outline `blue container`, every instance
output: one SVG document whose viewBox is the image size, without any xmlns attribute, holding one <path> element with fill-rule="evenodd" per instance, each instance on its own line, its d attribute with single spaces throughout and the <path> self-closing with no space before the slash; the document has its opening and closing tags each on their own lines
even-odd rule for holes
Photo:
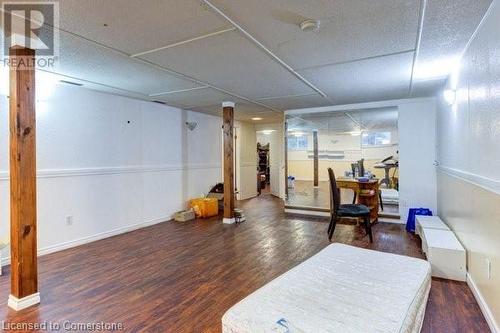
<svg viewBox="0 0 500 333">
<path fill-rule="evenodd" d="M 410 232 L 414 232 L 415 230 L 415 218 L 417 215 L 428 216 L 432 216 L 433 214 L 431 210 L 426 208 L 411 208 L 410 207 L 406 226 L 406 230 Z"/>
</svg>

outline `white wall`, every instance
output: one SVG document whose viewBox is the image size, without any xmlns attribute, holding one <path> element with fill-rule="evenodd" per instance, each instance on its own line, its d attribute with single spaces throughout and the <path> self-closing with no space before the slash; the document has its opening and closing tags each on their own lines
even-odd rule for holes
<svg viewBox="0 0 500 333">
<path fill-rule="evenodd" d="M 238 192 L 237 199 L 242 200 L 248 199 L 257 196 L 257 172 L 256 131 L 254 127 L 254 124 L 246 122 L 238 122 L 236 125 L 237 140 L 236 157 L 238 161 L 237 166 L 238 167 L 236 176 Z"/>
<path fill-rule="evenodd" d="M 453 230 L 467 251 L 468 281 L 493 332 L 500 332 L 500 37 L 500 2 L 494 1 L 489 13 L 483 21 L 462 59 L 460 68 L 449 78 L 448 89 L 457 90 L 457 101 L 453 106 L 441 101 L 438 119 L 438 155 L 440 165 L 438 175 L 438 200 L 441 217 Z"/>
<path fill-rule="evenodd" d="M 406 222 L 409 208 L 417 208 L 421 207 L 430 208 L 437 215 L 437 185 L 435 161 L 436 161 L 436 115 L 437 107 L 435 99 L 415 99 L 399 104 L 399 111 L 398 125 L 399 137 L 399 191 L 400 203 L 399 207 L 401 219 Z"/>
<path fill-rule="evenodd" d="M 96 92 L 82 88 L 63 85 L 57 85 L 52 95 L 44 97 L 37 109 L 38 229 L 38 244 L 40 253 L 45 253 L 154 223 L 169 220 L 174 212 L 184 208 L 188 198 L 208 192 L 211 185 L 221 180 L 220 118 L 182 110 L 158 104 Z M 0 96 L 0 239 L 5 238 L 9 231 L 8 131 L 8 105 L 6 96 Z M 186 120 L 199 122 L 198 127 L 192 132 L 185 127 Z M 73 225 L 66 225 L 66 216 L 73 216 Z"/>
<path fill-rule="evenodd" d="M 353 136 L 349 134 L 342 134 L 327 130 L 318 130 L 318 148 L 321 155 L 321 151 L 343 151 L 345 154 L 344 158 L 335 159 L 331 161 L 339 161 L 354 162 L 362 159 L 374 159 L 379 161 L 392 155 L 396 156 L 398 149 L 398 132 L 397 128 L 388 128 L 384 129 L 377 129 L 377 131 L 391 131 L 391 145 L 379 147 L 362 147 L 362 136 Z M 288 150 L 288 157 L 289 161 L 308 161 L 313 159 L 308 157 L 312 154 L 313 146 L 313 134 L 311 132 L 307 134 L 307 140 L 308 146 L 307 150 Z M 312 177 L 306 180 L 312 180 Z"/>
</svg>

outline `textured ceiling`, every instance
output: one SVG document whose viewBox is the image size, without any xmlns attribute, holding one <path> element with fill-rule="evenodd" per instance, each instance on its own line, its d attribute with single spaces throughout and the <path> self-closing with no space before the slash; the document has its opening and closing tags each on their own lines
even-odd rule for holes
<svg viewBox="0 0 500 333">
<path fill-rule="evenodd" d="M 288 118 L 288 126 L 291 131 L 298 131 L 305 132 L 315 130 L 326 130 L 337 133 L 346 133 L 354 131 L 361 131 L 397 129 L 398 119 L 398 111 L 394 108 L 384 108 L 382 109 L 360 110 L 345 112 L 337 112 L 314 114 L 307 114 L 300 116 L 296 116 Z"/>
<path fill-rule="evenodd" d="M 170 105 L 211 114 L 219 114 L 223 100 L 235 100 L 237 118 L 244 121 L 257 116 L 267 121 L 281 121 L 282 110 L 433 95 L 440 89 L 453 61 L 460 56 L 492 0 L 427 0 L 422 22 L 421 17 L 422 0 L 142 0 L 60 0 L 60 22 L 61 34 L 60 61 L 53 71 L 90 88 L 141 99 L 162 101 Z M 298 25 L 305 19 L 319 19 L 322 27 L 316 32 L 302 32 Z"/>
</svg>

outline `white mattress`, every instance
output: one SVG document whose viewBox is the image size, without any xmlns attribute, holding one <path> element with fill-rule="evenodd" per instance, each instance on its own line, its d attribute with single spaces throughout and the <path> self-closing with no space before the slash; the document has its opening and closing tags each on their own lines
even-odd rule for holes
<svg viewBox="0 0 500 333">
<path fill-rule="evenodd" d="M 223 333 L 291 332 L 331 332 L 342 333 L 357 332 L 361 333 L 370 332 L 420 332 L 431 284 L 431 271 L 429 263 L 419 259 L 362 249 L 341 244 L 332 244 L 311 258 L 267 284 L 238 303 L 226 312 L 222 319 Z"/>
</svg>

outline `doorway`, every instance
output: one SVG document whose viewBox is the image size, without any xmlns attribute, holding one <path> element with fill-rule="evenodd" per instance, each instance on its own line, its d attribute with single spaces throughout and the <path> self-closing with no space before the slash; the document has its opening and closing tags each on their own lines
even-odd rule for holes
<svg viewBox="0 0 500 333">
<path fill-rule="evenodd" d="M 257 163 L 257 187 L 259 195 L 263 195 L 270 194 L 279 197 L 279 158 L 277 155 L 279 152 L 278 132 L 273 129 L 268 129 L 264 130 L 260 130 L 256 131 Z"/>
</svg>

